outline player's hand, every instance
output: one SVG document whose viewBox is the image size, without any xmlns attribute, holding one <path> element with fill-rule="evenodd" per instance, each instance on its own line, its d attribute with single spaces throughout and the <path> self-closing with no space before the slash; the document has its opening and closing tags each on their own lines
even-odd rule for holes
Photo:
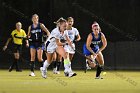
<svg viewBox="0 0 140 93">
<path fill-rule="evenodd" d="M 7 48 L 7 46 L 4 46 L 3 49 L 4 52 Z"/>
<path fill-rule="evenodd" d="M 26 43 L 26 47 L 28 48 L 29 47 L 29 43 Z"/>
</svg>

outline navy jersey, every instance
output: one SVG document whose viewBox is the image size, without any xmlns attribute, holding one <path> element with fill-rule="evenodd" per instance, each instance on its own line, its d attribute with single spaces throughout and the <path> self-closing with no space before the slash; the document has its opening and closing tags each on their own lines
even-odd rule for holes
<svg viewBox="0 0 140 93">
<path fill-rule="evenodd" d="M 39 22 L 37 26 L 36 29 L 32 23 L 31 28 L 31 35 L 30 40 L 33 42 L 42 42 L 43 35 L 43 31 L 41 29 L 40 24 Z"/>
<path fill-rule="evenodd" d="M 92 31 L 92 41 L 90 46 L 91 48 L 100 47 L 98 46 L 102 43 L 101 40 L 101 32 L 98 33 L 98 37 L 96 39 L 94 33 Z"/>
</svg>

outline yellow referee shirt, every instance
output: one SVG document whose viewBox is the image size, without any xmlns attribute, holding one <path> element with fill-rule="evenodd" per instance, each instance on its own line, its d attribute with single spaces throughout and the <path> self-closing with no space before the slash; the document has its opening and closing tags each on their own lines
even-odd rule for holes
<svg viewBox="0 0 140 93">
<path fill-rule="evenodd" d="M 14 36 L 21 37 L 26 37 L 26 34 L 24 30 L 22 29 L 19 31 L 17 31 L 16 29 L 12 31 L 11 35 L 13 39 L 14 44 L 22 45 L 22 42 L 23 38 L 17 38 Z"/>
</svg>

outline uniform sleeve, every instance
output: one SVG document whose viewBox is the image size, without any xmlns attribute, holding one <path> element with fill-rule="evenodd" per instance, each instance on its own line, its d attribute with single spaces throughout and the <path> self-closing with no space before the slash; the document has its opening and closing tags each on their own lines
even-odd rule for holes
<svg viewBox="0 0 140 93">
<path fill-rule="evenodd" d="M 54 29 L 51 33 L 51 35 L 57 39 L 60 39 L 60 34 L 55 30 Z"/>
<path fill-rule="evenodd" d="M 26 37 L 27 36 L 24 30 L 23 31 L 23 37 Z"/>
<path fill-rule="evenodd" d="M 76 36 L 79 35 L 79 31 L 75 28 L 75 34 Z"/>
<path fill-rule="evenodd" d="M 11 33 L 10 38 L 13 38 L 15 34 L 15 33 L 14 29 Z"/>
</svg>

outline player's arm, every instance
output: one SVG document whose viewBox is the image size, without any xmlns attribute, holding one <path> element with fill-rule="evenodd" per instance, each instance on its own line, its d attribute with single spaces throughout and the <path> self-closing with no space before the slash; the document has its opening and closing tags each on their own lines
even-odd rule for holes
<svg viewBox="0 0 140 93">
<path fill-rule="evenodd" d="M 31 34 L 31 26 L 29 26 L 28 29 L 27 38 L 30 38 Z"/>
<path fill-rule="evenodd" d="M 106 48 L 107 44 L 107 41 L 104 34 L 102 33 L 101 32 L 101 36 L 102 44 L 103 44 L 101 48 L 99 49 L 98 53 L 102 51 Z"/>
<path fill-rule="evenodd" d="M 86 45 L 87 48 L 94 56 L 95 54 L 91 47 L 90 46 L 92 41 L 92 37 L 91 33 L 90 33 L 87 38 Z"/>
<path fill-rule="evenodd" d="M 24 38 L 26 43 L 26 47 L 29 47 L 28 37 L 25 32 L 24 30 L 23 35 Z"/>
<path fill-rule="evenodd" d="M 68 44 L 69 45 L 73 48 L 72 42 L 70 40 L 67 34 L 66 36 L 66 40 Z"/>
<path fill-rule="evenodd" d="M 7 41 L 4 47 L 3 48 L 4 52 L 6 50 L 9 43 L 12 39 L 12 36 L 10 36 Z"/>
<path fill-rule="evenodd" d="M 47 34 L 48 37 L 50 34 L 49 30 L 46 28 L 44 24 L 40 24 L 41 29 Z"/>
<path fill-rule="evenodd" d="M 77 36 L 76 34 L 76 41 L 75 39 L 76 42 L 81 40 L 81 37 L 79 33 Z"/>
</svg>

